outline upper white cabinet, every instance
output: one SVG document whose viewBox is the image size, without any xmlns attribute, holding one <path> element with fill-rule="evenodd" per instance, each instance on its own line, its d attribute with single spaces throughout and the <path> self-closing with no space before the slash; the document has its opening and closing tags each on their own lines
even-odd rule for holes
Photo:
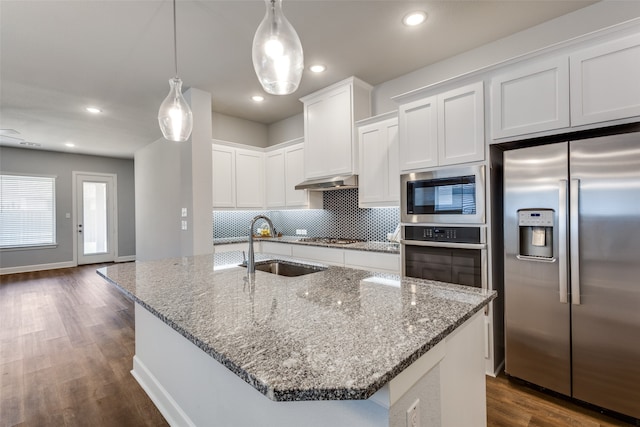
<svg viewBox="0 0 640 427">
<path fill-rule="evenodd" d="M 496 139 L 562 128 L 569 126 L 569 61 L 567 55 L 543 61 L 533 61 L 525 65 L 520 65 L 491 79 L 491 131 L 492 139 Z"/>
<path fill-rule="evenodd" d="M 358 123 L 359 159 L 359 206 L 363 208 L 393 206 L 399 206 L 400 194 L 400 177 L 398 151 L 398 117 L 394 114 L 382 116 Z"/>
<path fill-rule="evenodd" d="M 484 98 L 483 81 L 449 91 L 438 96 L 438 165 L 450 165 L 484 160 Z"/>
<path fill-rule="evenodd" d="M 437 117 L 437 98 L 434 96 L 401 105 L 399 109 L 399 134 L 400 140 L 399 151 L 401 172 L 437 166 L 438 162 L 437 129 L 438 124 Z"/>
<path fill-rule="evenodd" d="M 236 207 L 241 208 L 255 208 L 259 209 L 264 207 L 264 153 L 256 151 L 236 149 Z"/>
<path fill-rule="evenodd" d="M 464 163 L 484 160 L 484 91 L 482 81 L 433 96 L 399 105 L 399 140 L 400 172 L 407 172 L 431 167 Z"/>
<path fill-rule="evenodd" d="M 579 51 L 570 55 L 571 66 L 571 122 L 573 126 L 595 123 L 640 115 L 640 34 L 636 34 Z"/>
<path fill-rule="evenodd" d="M 265 155 L 265 182 L 266 206 L 269 208 L 287 208 L 291 209 L 308 208 L 322 208 L 322 194 L 317 192 L 310 192 L 306 190 L 296 190 L 294 186 L 304 181 L 304 145 L 301 143 L 267 152 Z"/>
<path fill-rule="evenodd" d="M 213 208 L 233 208 L 236 206 L 235 163 L 235 149 L 227 146 L 213 145 L 212 152 L 213 182 Z"/>
<path fill-rule="evenodd" d="M 351 77 L 300 99 L 304 104 L 304 145 L 305 149 L 304 174 L 305 179 L 320 178 L 357 173 L 357 158 L 356 145 L 354 141 L 354 121 L 370 116 L 370 100 L 371 86 L 355 77 Z"/>
<path fill-rule="evenodd" d="M 212 148 L 213 182 L 213 208 L 243 208 L 262 209 L 264 205 L 264 153 L 260 151 L 247 150 L 226 146 L 214 144 Z"/>
</svg>

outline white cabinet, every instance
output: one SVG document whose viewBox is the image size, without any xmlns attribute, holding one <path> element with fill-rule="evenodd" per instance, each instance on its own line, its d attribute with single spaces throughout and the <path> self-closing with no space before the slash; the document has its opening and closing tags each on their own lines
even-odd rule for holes
<svg viewBox="0 0 640 427">
<path fill-rule="evenodd" d="M 260 209 L 264 208 L 264 153 L 260 151 L 246 150 L 228 146 L 214 144 L 212 148 L 213 182 L 213 208 L 229 208 Z"/>
<path fill-rule="evenodd" d="M 636 116 L 640 116 L 640 33 L 579 51 L 570 55 L 571 85 L 571 122 L 573 126 L 595 123 Z"/>
<path fill-rule="evenodd" d="M 426 98 L 399 106 L 399 134 L 400 140 L 399 151 L 401 172 L 422 169 L 437 166 L 438 161 L 437 144 L 437 125 L 436 96 Z"/>
<path fill-rule="evenodd" d="M 260 209 L 264 207 L 264 154 L 256 151 L 242 150 L 236 150 L 236 207 L 241 208 L 253 208 Z"/>
<path fill-rule="evenodd" d="M 298 258 L 304 259 L 337 266 L 344 266 L 344 250 L 336 248 L 300 245 L 292 245 L 292 256 Z"/>
<path fill-rule="evenodd" d="M 437 96 L 438 124 L 438 165 L 444 165 L 458 164 L 484 160 L 484 98 L 483 83 L 480 82 L 452 90 Z"/>
<path fill-rule="evenodd" d="M 484 160 L 484 93 L 482 81 L 430 97 L 400 105 L 399 110 L 399 128 L 400 172 L 408 172 L 438 166 L 458 164 Z"/>
<path fill-rule="evenodd" d="M 278 150 L 265 153 L 265 185 L 266 207 L 269 208 L 278 208 L 286 206 L 285 172 L 285 153 L 283 148 Z"/>
<path fill-rule="evenodd" d="M 304 171 L 305 179 L 320 178 L 357 173 L 357 155 L 354 140 L 354 121 L 370 116 L 370 98 L 371 86 L 355 77 L 351 77 L 300 99 L 304 104 L 304 142 L 305 152 Z"/>
<path fill-rule="evenodd" d="M 367 251 L 345 250 L 344 257 L 345 267 L 395 274 L 400 274 L 400 254 L 391 254 Z"/>
<path fill-rule="evenodd" d="M 400 178 L 398 154 L 398 122 L 396 114 L 380 116 L 358 123 L 359 175 L 359 207 L 363 208 L 393 206 L 399 206 L 400 194 Z"/>
<path fill-rule="evenodd" d="M 290 244 L 276 242 L 262 241 L 261 240 L 259 252 L 266 253 L 274 255 L 279 255 L 292 256 L 292 245 Z"/>
<path fill-rule="evenodd" d="M 235 167 L 235 149 L 230 147 L 213 145 L 212 154 L 213 180 L 213 208 L 234 208 L 236 204 Z"/>
<path fill-rule="evenodd" d="M 491 79 L 491 133 L 492 139 L 496 139 L 569 127 L 569 61 L 567 55 L 543 61 L 536 60 L 524 65 L 520 65 Z"/>
<path fill-rule="evenodd" d="M 267 152 L 265 155 L 265 184 L 266 206 L 269 208 L 279 208 L 298 209 L 303 208 L 322 209 L 322 194 L 318 192 L 312 192 L 305 190 L 296 190 L 294 186 L 304 181 L 304 145 L 301 143 Z"/>
</svg>

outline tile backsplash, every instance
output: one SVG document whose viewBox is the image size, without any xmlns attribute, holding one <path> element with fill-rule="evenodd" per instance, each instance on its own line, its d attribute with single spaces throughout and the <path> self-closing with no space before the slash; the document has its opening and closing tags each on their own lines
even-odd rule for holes
<svg viewBox="0 0 640 427">
<path fill-rule="evenodd" d="M 307 229 L 307 236 L 320 237 L 336 237 L 361 239 L 369 241 L 386 241 L 387 234 L 394 231 L 399 222 L 399 208 L 376 208 L 362 209 L 358 207 L 358 189 L 343 190 L 327 191 L 323 193 L 323 209 L 307 210 L 272 210 L 250 211 L 213 211 L 213 239 L 244 236 L 248 235 L 250 222 L 253 217 L 260 214 L 268 216 L 272 221 L 276 230 L 284 235 L 295 235 L 297 229 Z"/>
</svg>

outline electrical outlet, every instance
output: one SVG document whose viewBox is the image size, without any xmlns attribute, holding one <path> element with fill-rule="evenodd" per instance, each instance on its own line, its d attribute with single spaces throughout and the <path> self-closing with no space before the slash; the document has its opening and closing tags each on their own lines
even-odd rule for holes
<svg viewBox="0 0 640 427">
<path fill-rule="evenodd" d="M 307 235 L 307 230 L 305 229 L 296 229 L 296 235 Z"/>
<path fill-rule="evenodd" d="M 417 400 L 407 409 L 407 421 L 406 423 L 407 427 L 420 427 L 420 418 L 419 403 L 419 399 L 415 399 Z"/>
</svg>

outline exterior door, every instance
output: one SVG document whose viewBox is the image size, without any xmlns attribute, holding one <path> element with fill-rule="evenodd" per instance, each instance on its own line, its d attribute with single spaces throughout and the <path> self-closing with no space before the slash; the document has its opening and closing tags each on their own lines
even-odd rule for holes
<svg viewBox="0 0 640 427">
<path fill-rule="evenodd" d="M 115 203 L 116 185 L 116 179 L 115 175 L 90 174 L 74 172 L 75 178 L 76 219 L 77 251 L 77 265 L 115 261 L 116 253 L 116 207 Z"/>
</svg>

